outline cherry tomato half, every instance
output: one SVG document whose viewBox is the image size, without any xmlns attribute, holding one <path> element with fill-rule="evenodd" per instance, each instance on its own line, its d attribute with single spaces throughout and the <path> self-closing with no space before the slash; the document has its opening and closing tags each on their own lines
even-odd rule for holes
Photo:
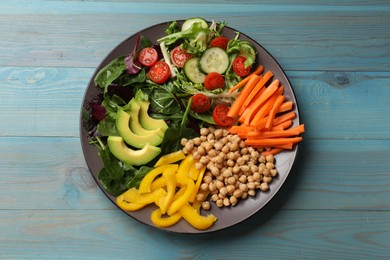
<svg viewBox="0 0 390 260">
<path fill-rule="evenodd" d="M 227 49 L 227 46 L 229 41 L 226 37 L 220 36 L 221 37 L 217 37 L 213 39 L 210 43 L 210 47 L 218 47 L 225 50 Z"/>
<path fill-rule="evenodd" d="M 220 74 L 216 72 L 212 72 L 208 74 L 207 74 L 204 81 L 204 85 L 207 90 L 214 90 L 218 88 L 224 88 L 225 84 L 225 82 L 224 77 Z"/>
<path fill-rule="evenodd" d="M 171 60 L 173 64 L 177 67 L 182 68 L 187 60 L 193 57 L 193 55 L 189 53 L 184 49 L 180 49 L 182 48 L 180 46 L 176 46 L 171 52 Z"/>
<path fill-rule="evenodd" d="M 154 82 L 158 84 L 161 84 L 167 81 L 170 75 L 170 70 L 169 66 L 166 62 L 162 61 L 158 61 L 156 64 L 151 67 L 148 73 L 149 78 Z"/>
<path fill-rule="evenodd" d="M 237 56 L 233 61 L 232 66 L 233 70 L 238 76 L 242 77 L 246 76 L 250 73 L 251 69 L 251 67 L 245 67 L 245 62 L 247 59 L 246 57 L 242 56 Z"/>
<path fill-rule="evenodd" d="M 191 108 L 194 112 L 198 113 L 202 113 L 205 112 L 211 108 L 211 103 L 209 98 L 203 94 L 201 93 L 199 93 L 192 96 L 192 98 Z"/>
<path fill-rule="evenodd" d="M 150 47 L 145 47 L 147 48 L 144 48 L 140 51 L 138 56 L 138 60 L 143 66 L 150 67 L 157 63 L 158 59 L 158 53 L 155 49 Z"/>
<path fill-rule="evenodd" d="M 233 118 L 227 116 L 228 110 L 229 112 L 229 107 L 225 106 L 227 105 L 220 104 L 215 107 L 212 113 L 212 117 L 215 123 L 220 126 L 225 127 L 229 126 L 233 124 L 234 120 Z"/>
</svg>

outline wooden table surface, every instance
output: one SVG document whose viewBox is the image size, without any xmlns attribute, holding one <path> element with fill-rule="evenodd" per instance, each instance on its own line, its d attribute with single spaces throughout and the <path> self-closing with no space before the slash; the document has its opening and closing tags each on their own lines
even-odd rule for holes
<svg viewBox="0 0 390 260">
<path fill-rule="evenodd" d="M 307 0 L 259 1 L 251 0 L 243 2 L 222 0 L 206 1 L 171 0 L 127 1 L 32 1 L 1 1 L 0 7 L 0 259 L 275 259 L 388 259 L 390 253 L 390 1 L 313 1 Z M 139 223 L 122 212 L 108 200 L 91 176 L 82 153 L 79 136 L 79 115 L 84 92 L 92 75 L 101 61 L 118 43 L 139 30 L 160 22 L 196 16 L 228 22 L 230 26 L 247 34 L 264 46 L 278 61 L 290 79 L 299 104 L 301 119 L 306 128 L 298 159 L 286 183 L 270 203 L 257 214 L 240 224 L 221 232 L 199 235 L 188 235 L 168 233 Z"/>
</svg>

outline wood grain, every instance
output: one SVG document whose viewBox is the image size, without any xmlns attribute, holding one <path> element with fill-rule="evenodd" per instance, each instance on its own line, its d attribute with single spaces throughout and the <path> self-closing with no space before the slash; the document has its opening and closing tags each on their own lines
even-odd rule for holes
<svg viewBox="0 0 390 260">
<path fill-rule="evenodd" d="M 28 4 L 23 1 L 11 6 L 4 3 L 0 5 L 0 29 L 2 33 L 0 39 L 3 43 L 0 49 L 0 66 L 19 66 L 22 56 L 24 66 L 87 67 L 96 67 L 104 56 L 121 41 L 140 30 L 154 24 L 175 19 L 182 19 L 200 15 L 208 20 L 227 21 L 228 25 L 249 35 L 270 51 L 287 70 L 307 70 L 388 71 L 390 67 L 388 60 L 390 52 L 390 41 L 389 34 L 390 22 L 388 18 L 390 11 L 389 6 L 370 4 L 354 7 L 348 2 L 344 5 L 330 5 L 324 1 L 321 6 L 313 4 L 296 5 L 292 4 L 266 5 L 253 4 L 241 5 L 225 2 L 223 6 L 219 4 L 197 4 L 191 3 L 184 5 L 151 2 L 147 3 L 121 2 L 113 5 L 108 2 L 44 1 Z M 30 45 L 17 44 L 28 41 Z"/>
<path fill-rule="evenodd" d="M 263 1 L 249 0 L 244 3 L 230 0 L 199 1 L 183 0 L 108 1 L 104 0 L 0 1 L 0 170 L 0 259 L 255 259 L 388 259 L 390 254 L 390 98 L 390 2 L 357 0 L 323 1 L 299 0 Z M 123 40 L 142 29 L 159 22 L 201 16 L 209 20 L 227 21 L 228 25 L 250 36 L 261 44 L 276 58 L 288 76 L 298 101 L 301 120 L 305 125 L 304 141 L 300 144 L 298 158 L 286 182 L 276 196 L 259 212 L 239 225 L 215 233 L 192 236 L 167 233 L 141 224 L 122 212 L 106 198 L 89 172 L 83 156 L 79 138 L 79 121 L 84 92 L 95 69 L 109 52 Z"/>
<path fill-rule="evenodd" d="M 261 256 L 273 259 L 386 259 L 389 252 L 387 241 L 390 233 L 388 224 L 390 220 L 387 212 L 377 211 L 267 211 L 248 220 L 245 225 L 238 226 L 216 233 L 195 236 L 171 234 L 143 225 L 117 211 L 109 210 L 103 212 L 99 210 L 26 210 L 14 211 L 2 210 L 0 228 L 6 236 L 0 235 L 0 257 L 4 259 L 13 259 L 24 258 L 28 252 L 29 258 L 54 259 L 166 259 L 256 259 Z"/>
</svg>

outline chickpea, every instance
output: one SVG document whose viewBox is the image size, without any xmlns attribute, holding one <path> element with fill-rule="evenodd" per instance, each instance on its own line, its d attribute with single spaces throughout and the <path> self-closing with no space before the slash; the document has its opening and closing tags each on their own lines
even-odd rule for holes
<svg viewBox="0 0 390 260">
<path fill-rule="evenodd" d="M 210 172 L 215 176 L 219 175 L 220 173 L 219 169 L 215 166 L 211 166 L 213 167 L 210 167 Z"/>
<path fill-rule="evenodd" d="M 229 159 L 226 163 L 229 167 L 233 167 L 235 164 L 235 162 L 233 160 Z"/>
<path fill-rule="evenodd" d="M 200 143 L 203 142 L 204 142 L 208 139 L 207 138 L 206 136 L 202 136 L 198 137 L 200 138 Z M 199 143 L 199 145 L 200 145 L 200 144 Z"/>
<path fill-rule="evenodd" d="M 268 183 L 264 182 L 260 184 L 260 190 L 265 192 L 266 191 L 270 190 L 269 189 L 269 187 Z"/>
<path fill-rule="evenodd" d="M 241 175 L 239 178 L 239 182 L 242 183 L 246 183 L 247 181 L 247 176 L 245 175 Z"/>
<path fill-rule="evenodd" d="M 196 196 L 196 200 L 198 201 L 202 201 L 206 198 L 205 197 L 203 193 L 198 193 Z"/>
<path fill-rule="evenodd" d="M 231 176 L 232 177 L 229 177 L 227 181 L 228 183 L 228 184 L 232 185 L 236 183 L 236 181 L 235 177 Z"/>
<path fill-rule="evenodd" d="M 189 152 L 191 152 L 192 151 L 194 147 L 194 143 L 192 141 L 188 141 L 185 145 L 184 148 Z"/>
<path fill-rule="evenodd" d="M 247 181 L 250 182 L 254 182 L 255 181 L 253 177 L 253 175 L 251 175 L 247 177 Z"/>
<path fill-rule="evenodd" d="M 214 144 L 214 148 L 215 150 L 220 151 L 224 145 L 220 142 L 218 142 Z"/>
<path fill-rule="evenodd" d="M 248 191 L 248 195 L 251 196 L 255 196 L 256 195 L 256 191 L 253 189 L 252 189 Z"/>
<path fill-rule="evenodd" d="M 245 159 L 243 157 L 239 157 L 241 158 L 238 158 L 236 162 L 237 162 L 238 166 L 239 164 L 240 166 L 245 164 Z"/>
<path fill-rule="evenodd" d="M 223 187 L 219 190 L 220 194 L 225 195 L 228 193 L 227 190 L 227 188 L 225 187 Z"/>
<path fill-rule="evenodd" d="M 231 196 L 229 199 L 231 206 L 235 206 L 236 205 L 238 201 L 236 197 L 235 196 Z"/>
<path fill-rule="evenodd" d="M 227 144 L 222 147 L 221 152 L 225 153 L 226 154 L 230 152 L 230 149 L 228 144 Z"/>
<path fill-rule="evenodd" d="M 243 192 L 242 196 L 240 197 L 245 200 L 245 198 L 246 200 L 248 196 L 248 192 Z"/>
<path fill-rule="evenodd" d="M 273 164 L 274 160 L 274 155 L 272 154 L 268 154 L 265 158 L 267 162 L 272 162 Z"/>
<path fill-rule="evenodd" d="M 248 188 L 246 184 L 241 183 L 239 186 L 239 189 L 244 192 L 248 191 Z"/>
<path fill-rule="evenodd" d="M 216 139 L 220 139 L 223 135 L 223 130 L 221 129 L 216 129 L 214 132 L 215 137 Z"/>
<path fill-rule="evenodd" d="M 242 172 L 249 172 L 250 171 L 250 167 L 247 165 L 242 165 L 240 168 Z"/>
<path fill-rule="evenodd" d="M 228 184 L 226 188 L 228 193 L 230 195 L 232 195 L 234 193 L 235 189 L 234 185 L 229 184 L 229 186 Z"/>
<path fill-rule="evenodd" d="M 213 150 L 213 144 L 209 142 L 205 142 L 207 143 L 203 143 L 204 150 L 205 149 L 208 153 L 212 148 Z"/>
<path fill-rule="evenodd" d="M 182 146 L 185 146 L 188 141 L 188 139 L 186 138 L 182 138 L 180 143 L 181 143 Z"/>
<path fill-rule="evenodd" d="M 233 196 L 237 198 L 237 199 L 240 198 L 241 198 L 242 194 L 242 190 L 238 189 L 237 189 L 233 192 Z"/>
<path fill-rule="evenodd" d="M 208 165 L 206 164 L 210 161 L 209 160 L 207 156 L 202 156 L 199 161 L 199 163 L 203 164 L 204 165 Z"/>
<path fill-rule="evenodd" d="M 213 157 L 217 156 L 217 153 L 215 149 L 210 149 L 212 150 L 209 150 L 207 155 L 212 158 Z"/>
<path fill-rule="evenodd" d="M 201 192 L 202 191 L 206 191 L 209 190 L 209 184 L 205 183 L 202 183 L 200 187 Z"/>
<path fill-rule="evenodd" d="M 219 191 L 222 187 L 224 187 L 224 183 L 222 181 L 218 180 L 216 182 L 216 186 Z"/>
<path fill-rule="evenodd" d="M 230 202 L 229 198 L 224 198 L 223 201 L 223 205 L 227 207 L 228 206 L 230 206 Z"/>
<path fill-rule="evenodd" d="M 248 154 L 248 148 L 245 147 L 241 149 L 241 154 L 244 155 Z"/>
<path fill-rule="evenodd" d="M 208 186 L 208 188 L 210 191 L 211 192 L 217 191 L 217 188 L 215 183 L 213 182 L 211 182 Z"/>
<path fill-rule="evenodd" d="M 230 147 L 230 151 L 234 151 L 232 152 L 238 151 L 239 147 L 238 143 L 236 142 L 235 142 L 231 144 Z"/>
<path fill-rule="evenodd" d="M 207 184 L 210 184 L 212 181 L 212 177 L 207 175 L 203 177 L 203 182 Z"/>
<path fill-rule="evenodd" d="M 259 173 L 257 172 L 256 171 L 253 175 L 253 180 L 255 181 L 259 181 L 263 178 L 259 178 L 261 177 Z"/>
<path fill-rule="evenodd" d="M 204 201 L 202 204 L 202 209 L 206 210 L 210 210 L 211 206 L 209 201 Z"/>
<path fill-rule="evenodd" d="M 201 128 L 200 130 L 200 134 L 204 136 L 207 136 L 210 132 L 211 131 L 207 128 Z"/>
<path fill-rule="evenodd" d="M 218 195 L 217 194 L 213 194 L 211 197 L 211 200 L 215 202 L 219 199 Z"/>
<path fill-rule="evenodd" d="M 193 139 L 194 144 L 198 146 L 201 145 L 202 141 L 203 140 L 199 137 L 197 137 Z"/>
<path fill-rule="evenodd" d="M 263 179 L 263 184 L 264 182 L 268 184 L 272 182 L 272 177 L 268 176 L 264 176 Z"/>
<path fill-rule="evenodd" d="M 240 167 L 236 165 L 235 165 L 232 170 L 233 173 L 236 174 L 240 172 Z"/>
<path fill-rule="evenodd" d="M 265 163 L 266 161 L 266 159 L 262 154 L 258 160 L 260 163 Z"/>
<path fill-rule="evenodd" d="M 271 168 L 270 173 L 272 177 L 276 177 L 278 174 L 277 170 L 276 169 L 272 169 Z"/>
<path fill-rule="evenodd" d="M 270 170 L 275 168 L 274 163 L 270 162 L 267 162 L 266 164 L 266 168 L 270 169 Z"/>
<path fill-rule="evenodd" d="M 215 137 L 213 133 L 209 133 L 207 136 L 207 139 L 206 140 L 210 141 L 215 140 Z"/>
<path fill-rule="evenodd" d="M 200 162 L 196 162 L 198 163 L 195 163 L 195 168 L 198 170 L 202 169 L 204 166 L 204 164 Z"/>
<path fill-rule="evenodd" d="M 229 178 L 229 177 L 233 176 L 232 171 L 228 169 L 226 169 L 222 174 L 225 178 Z"/>
<path fill-rule="evenodd" d="M 256 186 L 254 182 L 251 182 L 247 183 L 247 186 L 249 190 L 253 190 L 257 187 Z"/>
<path fill-rule="evenodd" d="M 193 154 L 193 158 L 196 160 L 199 160 L 201 156 L 197 151 L 195 151 L 191 154 Z"/>
<path fill-rule="evenodd" d="M 216 202 L 217 207 L 223 207 L 223 200 L 222 199 L 218 199 Z"/>
</svg>

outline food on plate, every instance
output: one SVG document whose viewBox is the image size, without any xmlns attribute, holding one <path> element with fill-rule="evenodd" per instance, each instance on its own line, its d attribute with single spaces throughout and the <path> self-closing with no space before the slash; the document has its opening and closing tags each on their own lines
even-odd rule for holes
<svg viewBox="0 0 390 260">
<path fill-rule="evenodd" d="M 153 224 L 162 228 L 171 226 L 182 220 L 186 221 L 195 228 L 202 230 L 210 228 L 218 219 L 212 214 L 204 213 L 215 205 L 219 207 L 233 207 L 241 200 L 254 196 L 259 191 L 268 191 L 273 178 L 277 176 L 276 155 L 286 150 L 291 150 L 302 139 L 301 135 L 304 131 L 304 125 L 294 126 L 294 103 L 284 95 L 284 87 L 271 71 L 265 70 L 251 41 L 240 38 L 238 31 L 235 37 L 228 38 L 223 34 L 225 23 L 208 22 L 198 17 L 185 20 L 181 25 L 174 21 L 168 24 L 162 37 L 152 42 L 143 35 L 139 35 L 134 46 L 129 46 L 129 54 L 113 59 L 95 75 L 94 83 L 102 92 L 91 104 L 95 125 L 90 128 L 90 143 L 98 147 L 103 166 L 98 175 L 99 181 L 106 191 L 116 197 L 117 206 L 126 211 L 142 210 L 146 207 L 155 207 L 150 217 Z"/>
</svg>

